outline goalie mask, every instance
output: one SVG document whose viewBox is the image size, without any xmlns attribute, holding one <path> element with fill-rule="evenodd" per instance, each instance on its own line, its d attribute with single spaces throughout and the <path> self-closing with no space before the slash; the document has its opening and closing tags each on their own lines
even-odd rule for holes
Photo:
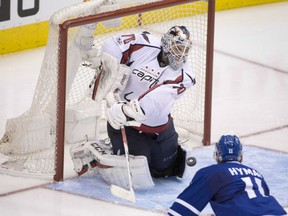
<svg viewBox="0 0 288 216">
<path fill-rule="evenodd" d="M 165 56 L 168 60 L 169 64 L 172 68 L 176 70 L 181 68 L 181 67 L 186 61 L 190 51 L 192 44 L 191 40 L 190 39 L 190 34 L 188 30 L 185 26 L 173 26 L 175 27 L 170 28 L 168 32 L 163 35 L 161 39 L 161 45 Z"/>
<path fill-rule="evenodd" d="M 223 135 L 220 139 L 215 145 L 215 149 L 214 156 L 217 162 L 220 163 L 226 162 L 229 161 L 237 161 L 241 162 L 242 160 L 242 145 L 238 137 L 234 135 Z"/>
</svg>

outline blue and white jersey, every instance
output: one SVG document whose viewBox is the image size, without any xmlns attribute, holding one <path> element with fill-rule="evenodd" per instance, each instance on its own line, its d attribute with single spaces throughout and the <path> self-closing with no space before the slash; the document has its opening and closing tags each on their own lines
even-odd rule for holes
<svg viewBox="0 0 288 216">
<path fill-rule="evenodd" d="M 118 59 L 119 63 L 128 65 L 131 69 L 131 73 L 129 79 L 125 88 L 120 95 L 121 99 L 125 101 L 130 101 L 134 99 L 138 99 L 139 103 L 145 114 L 146 119 L 141 122 L 142 124 L 139 130 L 146 132 L 159 132 L 164 129 L 170 118 L 170 113 L 174 104 L 183 94 L 186 90 L 195 84 L 195 76 L 188 64 L 183 64 L 183 68 L 176 70 L 169 66 L 161 66 L 157 58 L 158 55 L 161 51 L 160 38 L 154 37 L 150 34 L 146 32 L 138 34 L 114 35 L 110 40 L 106 41 L 102 49 L 103 52 L 106 52 L 112 55 Z"/>
<path fill-rule="evenodd" d="M 272 195 L 269 194 L 269 189 L 263 177 L 259 172 L 240 163 L 236 162 L 229 162 L 221 164 L 217 164 L 200 169 L 193 178 L 190 184 L 178 197 L 168 211 L 168 215 L 172 215 L 176 216 L 180 215 L 187 216 L 192 216 L 199 215 L 201 212 L 209 202 L 214 212 L 218 216 L 259 216 L 286 215 L 285 211 Z"/>
</svg>

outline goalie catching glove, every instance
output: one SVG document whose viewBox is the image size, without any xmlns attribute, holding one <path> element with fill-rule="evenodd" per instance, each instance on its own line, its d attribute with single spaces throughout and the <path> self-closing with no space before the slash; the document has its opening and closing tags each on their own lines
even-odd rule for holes
<svg viewBox="0 0 288 216">
<path fill-rule="evenodd" d="M 107 111 L 107 118 L 109 123 L 114 129 L 119 130 L 121 126 L 133 126 L 140 127 L 141 123 L 140 122 L 146 119 L 144 112 L 140 106 L 140 105 L 138 100 L 133 100 L 129 102 L 131 103 L 120 102 L 112 105 Z"/>
<path fill-rule="evenodd" d="M 96 140 L 90 141 L 70 149 L 70 152 L 74 166 L 75 171 L 80 175 L 82 175 L 85 173 L 99 173 L 102 179 L 109 185 L 116 185 L 128 189 L 129 187 L 129 182 L 127 170 L 127 166 L 126 159 L 124 155 L 113 155 L 111 150 L 108 145 L 103 142 L 103 140 Z M 149 169 L 147 160 L 145 156 L 135 156 L 129 155 L 131 172 L 133 185 L 133 188 L 138 189 L 145 189 L 153 187 L 154 185 Z"/>
<path fill-rule="evenodd" d="M 100 101 L 104 99 L 106 100 L 109 107 L 117 101 L 119 100 L 119 96 L 126 85 L 129 77 L 130 75 L 130 68 L 127 66 L 123 64 L 118 63 L 117 59 L 113 56 L 105 52 L 104 51 L 101 55 L 101 67 L 103 72 L 100 76 L 100 80 L 95 100 Z"/>
</svg>

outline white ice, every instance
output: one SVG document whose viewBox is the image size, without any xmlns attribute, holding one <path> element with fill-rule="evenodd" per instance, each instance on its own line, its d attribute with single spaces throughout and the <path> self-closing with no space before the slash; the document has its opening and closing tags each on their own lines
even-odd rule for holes
<svg viewBox="0 0 288 216">
<path fill-rule="evenodd" d="M 288 51 L 288 17 L 287 13 L 288 2 L 275 3 L 216 12 L 214 66 L 213 97 L 212 130 L 212 142 L 216 142 L 220 135 L 231 133 L 237 134 L 245 145 L 258 146 L 266 149 L 270 149 L 288 153 Z M 40 186 L 51 182 L 44 180 L 15 177 L 0 174 L 0 211 L 2 216 L 50 216 L 99 215 L 103 216 L 116 214 L 120 216 L 129 215 L 162 215 L 159 213 L 154 213 L 125 206 L 122 206 L 72 194 L 48 189 Z M 0 57 L 0 77 L 1 81 L 0 90 L 1 99 L 0 104 L 0 135 L 4 133 L 6 119 L 18 116 L 30 107 L 45 49 L 45 47 L 7 55 Z M 65 176 L 74 176 L 69 170 L 65 170 Z M 275 174 L 271 169 L 271 175 Z"/>
</svg>

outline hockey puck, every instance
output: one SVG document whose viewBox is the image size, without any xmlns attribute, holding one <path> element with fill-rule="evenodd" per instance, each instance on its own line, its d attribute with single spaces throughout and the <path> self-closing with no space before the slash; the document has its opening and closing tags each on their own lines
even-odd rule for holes
<svg viewBox="0 0 288 216">
<path fill-rule="evenodd" d="M 197 162 L 195 157 L 190 157 L 186 159 L 186 164 L 189 166 L 194 166 L 196 163 Z"/>
</svg>

